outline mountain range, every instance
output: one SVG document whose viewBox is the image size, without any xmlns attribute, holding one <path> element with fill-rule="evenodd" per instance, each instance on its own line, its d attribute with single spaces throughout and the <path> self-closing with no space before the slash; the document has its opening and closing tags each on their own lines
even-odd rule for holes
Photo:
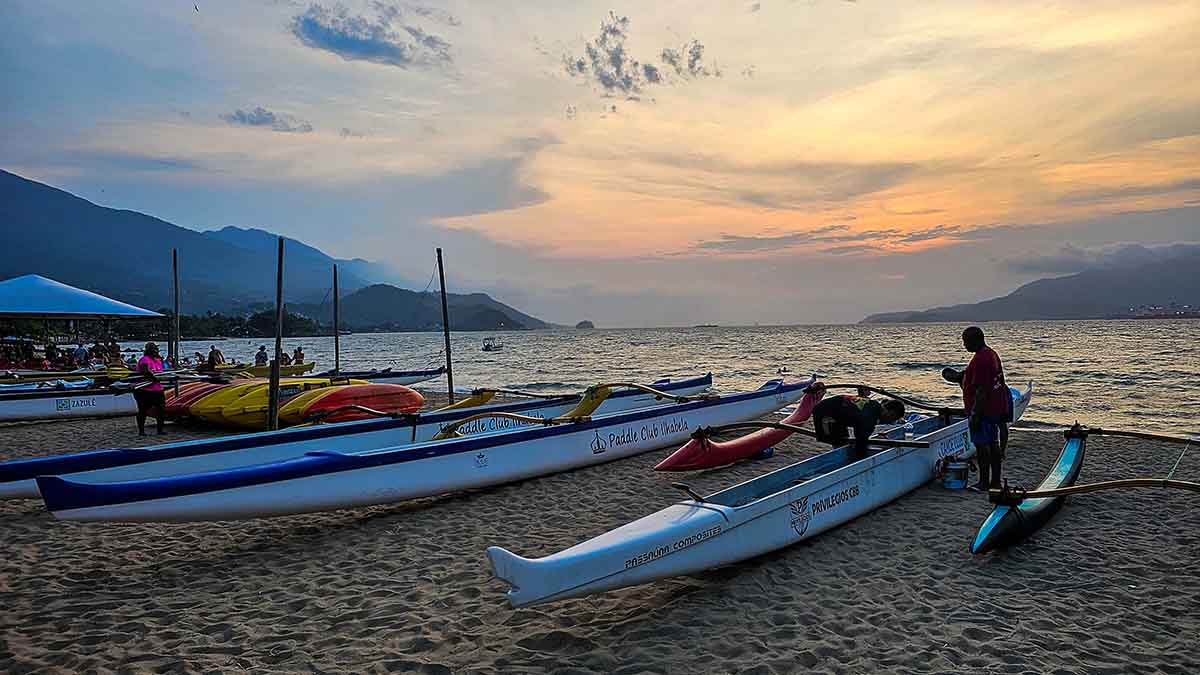
<svg viewBox="0 0 1200 675">
<path fill-rule="evenodd" d="M 1153 262 L 1105 265 L 1066 276 L 1042 279 L 1025 284 L 1008 295 L 977 303 L 956 305 L 923 310 L 876 314 L 866 317 L 861 323 L 946 322 L 978 322 L 992 320 L 1036 320 L 1130 318 L 1137 307 L 1174 304 L 1195 307 L 1200 303 L 1200 254 L 1195 247 L 1178 247 L 1175 251 Z"/>
<path fill-rule="evenodd" d="M 182 314 L 199 314 L 207 312 L 244 313 L 274 305 L 277 235 L 263 230 L 228 227 L 201 233 L 139 212 L 100 206 L 68 192 L 0 170 L 0 222 L 4 223 L 5 245 L 0 255 L 0 279 L 34 273 L 147 308 L 164 308 L 172 304 L 171 249 L 178 249 Z M 328 321 L 332 314 L 330 298 L 332 265 L 338 264 L 344 326 L 356 330 L 421 330 L 441 328 L 440 296 L 397 288 L 416 284 L 385 264 L 359 259 L 335 259 L 315 247 L 285 237 L 284 293 L 289 309 Z M 452 327 L 464 330 L 548 327 L 546 323 L 480 293 L 448 294 Z"/>
</svg>

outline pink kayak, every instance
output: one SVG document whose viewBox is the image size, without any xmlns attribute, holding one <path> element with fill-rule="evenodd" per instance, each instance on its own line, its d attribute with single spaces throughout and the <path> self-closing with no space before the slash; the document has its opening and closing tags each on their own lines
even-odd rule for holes
<svg viewBox="0 0 1200 675">
<path fill-rule="evenodd" d="M 656 471 L 688 471 L 722 466 L 755 456 L 792 435 L 791 431 L 779 429 L 761 429 L 736 439 L 723 442 L 702 438 L 694 438 L 654 467 Z M 822 383 L 815 383 L 805 393 L 794 412 L 782 421 L 787 424 L 798 425 L 809 419 L 815 406 L 823 397 L 826 390 Z"/>
</svg>

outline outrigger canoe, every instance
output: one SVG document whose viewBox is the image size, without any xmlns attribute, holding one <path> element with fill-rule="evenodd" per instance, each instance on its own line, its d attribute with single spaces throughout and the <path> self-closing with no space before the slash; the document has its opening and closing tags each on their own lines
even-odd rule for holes
<svg viewBox="0 0 1200 675">
<path fill-rule="evenodd" d="M 1018 543 L 1046 524 L 1061 507 L 1067 497 L 1048 497 L 1022 500 L 1015 504 L 998 504 L 981 526 L 970 548 L 972 554 L 983 554 Z M 1076 483 L 1084 460 L 1087 440 L 1087 434 L 1074 427 L 1066 432 L 1066 440 L 1053 468 L 1035 490 L 1048 490 L 1072 486 Z"/>
<path fill-rule="evenodd" d="M 527 559 L 497 546 L 486 549 L 493 574 L 511 587 L 506 596 L 514 607 L 578 597 L 700 571 L 741 561 L 795 544 L 879 508 L 932 480 L 941 460 L 974 454 L 968 442 L 967 420 L 948 416 L 913 414 L 904 425 L 891 426 L 876 434 L 877 438 L 926 442 L 928 447 L 895 447 L 876 452 L 859 461 L 850 461 L 850 446 L 836 449 L 764 475 L 703 498 L 699 495 L 545 558 Z M 1013 388 L 1014 419 L 1019 419 L 1031 399 L 1032 387 L 1021 393 Z"/>
<path fill-rule="evenodd" d="M 511 482 L 617 460 L 684 441 L 696 427 L 754 419 L 798 401 L 805 386 L 774 380 L 756 391 L 693 400 L 592 417 L 580 416 L 567 421 L 508 432 L 431 441 L 410 446 L 356 453 L 321 451 L 286 461 L 228 470 L 149 480 L 101 484 L 54 477 L 37 477 L 38 487 L 49 510 L 59 519 L 90 521 L 209 521 L 269 517 L 376 505 Z"/>
<path fill-rule="evenodd" d="M 116 393 L 108 389 L 73 389 L 59 390 L 51 389 L 0 393 L 0 422 L 65 419 L 76 418 L 133 415 L 137 408 L 132 393 Z"/>
<path fill-rule="evenodd" d="M 34 479 L 41 475 L 57 475 L 91 483 L 139 480 L 199 472 L 224 470 L 266 462 L 274 462 L 302 456 L 307 452 L 335 449 L 342 452 L 351 453 L 429 441 L 446 426 L 475 413 L 504 412 L 544 418 L 562 415 L 581 404 L 581 395 L 563 395 L 549 398 L 335 424 L 325 424 L 268 432 L 244 434 L 215 439 L 169 443 L 145 448 L 114 448 L 4 462 L 0 463 L 0 499 L 28 498 L 35 499 L 40 496 Z M 637 390 L 618 390 L 601 403 L 598 412 L 611 413 L 654 405 L 657 397 Z M 694 395 L 708 390 L 713 383 L 711 374 L 677 381 L 661 380 L 652 384 L 655 389 L 677 396 Z M 485 418 L 458 429 L 468 435 L 507 431 L 524 427 L 529 423 L 507 418 Z"/>
<path fill-rule="evenodd" d="M 321 377 L 328 377 L 349 378 L 363 380 L 377 384 L 390 384 L 409 385 L 437 378 L 446 372 L 446 368 L 444 366 L 434 369 L 400 371 L 389 368 L 380 370 L 360 370 L 335 372 L 331 370 L 315 375 Z"/>
</svg>

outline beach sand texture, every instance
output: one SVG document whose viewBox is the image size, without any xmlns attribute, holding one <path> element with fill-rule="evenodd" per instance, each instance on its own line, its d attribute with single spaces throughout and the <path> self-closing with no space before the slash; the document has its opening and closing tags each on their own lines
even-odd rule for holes
<svg viewBox="0 0 1200 675">
<path fill-rule="evenodd" d="M 807 542 L 736 566 L 593 597 L 513 611 L 485 563 L 484 548 L 496 543 L 528 556 L 547 555 L 679 500 L 669 483 L 682 478 L 650 471 L 670 448 L 640 457 L 512 485 L 376 508 L 250 522 L 167 525 L 82 524 L 57 522 L 34 501 L 0 503 L 0 672 L 216 672 L 729 673 L 856 672 L 1101 673 L 1200 672 L 1200 500 L 1188 493 L 1127 491 L 1073 498 L 1047 529 L 1020 548 L 975 559 L 966 548 L 990 507 L 981 496 L 926 486 L 893 504 Z M 0 458 L 11 458 L 138 443 L 131 418 L 0 426 Z M 1165 475 L 1179 450 L 1172 445 L 1094 438 L 1081 480 Z M 704 494 L 820 451 L 812 442 L 795 439 L 778 448 L 774 458 L 681 477 Z M 1012 438 L 1010 477 L 1023 485 L 1038 481 L 1061 447 L 1060 435 L 1017 431 Z M 1191 450 L 1177 477 L 1200 480 L 1200 449 Z M 212 434 L 171 427 L 170 440 Z"/>
</svg>

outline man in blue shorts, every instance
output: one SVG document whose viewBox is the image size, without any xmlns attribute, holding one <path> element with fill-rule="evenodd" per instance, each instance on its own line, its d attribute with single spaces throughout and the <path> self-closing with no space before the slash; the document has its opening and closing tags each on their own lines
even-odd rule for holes
<svg viewBox="0 0 1200 675">
<path fill-rule="evenodd" d="M 1005 380 L 1001 360 L 997 353 L 986 344 L 983 331 L 973 325 L 962 332 L 963 347 L 974 355 L 962 375 L 964 406 L 970 417 L 969 427 L 971 440 L 976 448 L 980 474 L 979 482 L 975 489 L 983 491 L 1001 486 L 1003 453 L 1001 445 L 1001 425 L 1007 425 L 1011 408 L 1011 396 Z"/>
</svg>

